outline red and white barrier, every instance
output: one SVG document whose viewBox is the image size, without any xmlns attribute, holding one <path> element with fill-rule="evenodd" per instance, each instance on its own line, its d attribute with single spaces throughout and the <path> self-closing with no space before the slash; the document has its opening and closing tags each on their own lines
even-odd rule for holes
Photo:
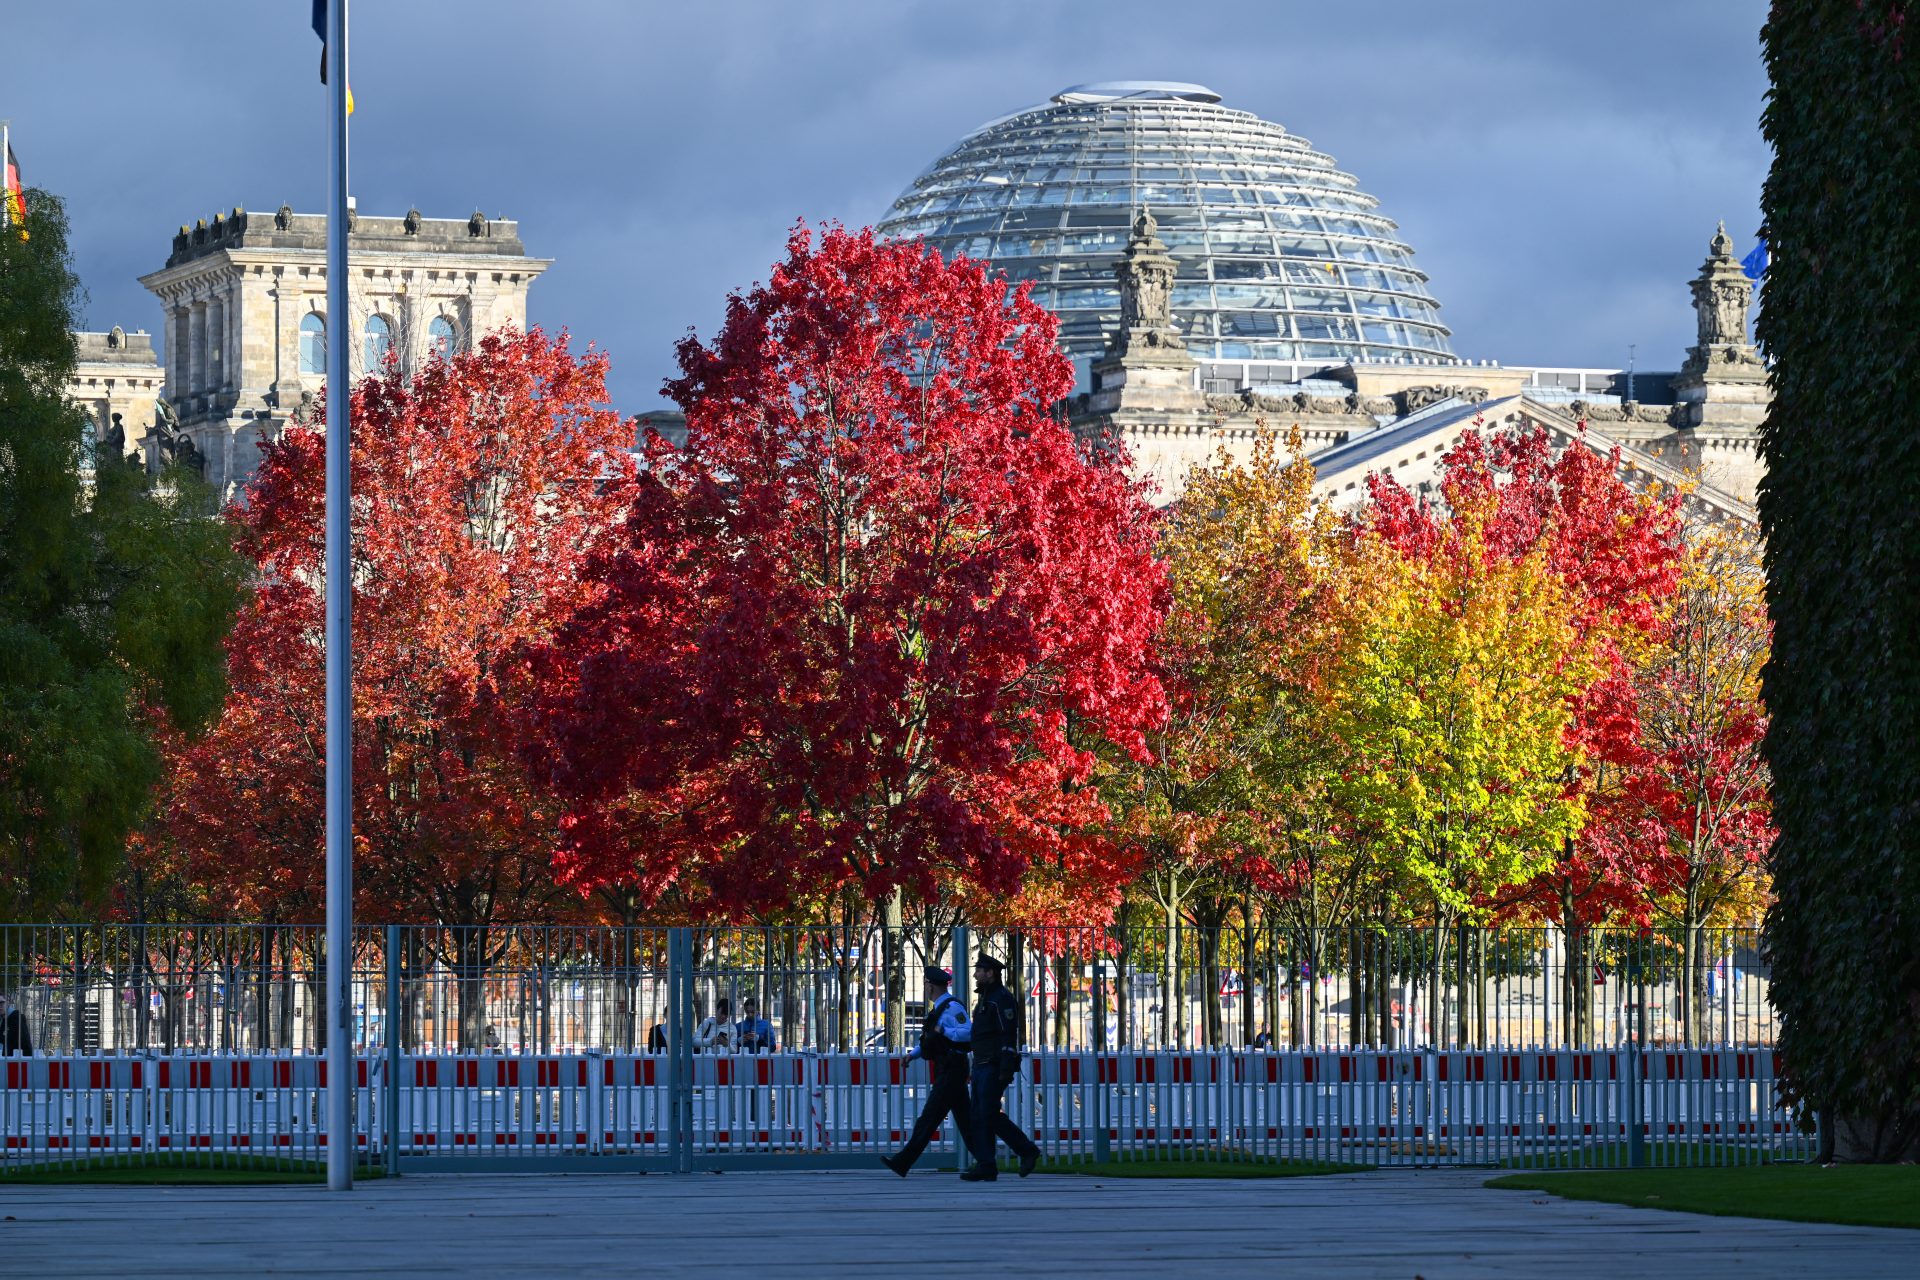
<svg viewBox="0 0 1920 1280">
<path fill-rule="evenodd" d="M 1007 1099 L 1008 1113 L 1051 1152 L 1090 1152 L 1102 1127 L 1111 1151 L 1232 1150 L 1386 1162 L 1489 1162 L 1524 1152 L 1623 1141 L 1637 1122 L 1645 1139 L 1752 1146 L 1796 1142 L 1794 1118 L 1777 1100 L 1773 1051 L 1744 1049 L 1612 1050 L 1328 1050 L 1039 1053 L 1029 1057 Z M 318 1155 L 328 1143 L 322 1106 L 327 1064 L 319 1057 L 156 1057 L 11 1059 L 0 1066 L 0 1161 L 88 1152 L 190 1150 Z M 407 1056 L 391 1082 L 384 1056 L 358 1061 L 355 1142 L 371 1151 L 385 1149 L 391 1104 L 403 1155 L 665 1154 L 671 1130 L 670 1062 L 665 1056 L 588 1054 L 528 1056 Z M 885 1152 L 904 1142 L 930 1086 L 928 1065 L 885 1054 L 695 1056 L 688 1091 L 692 1146 L 705 1153 Z"/>
</svg>

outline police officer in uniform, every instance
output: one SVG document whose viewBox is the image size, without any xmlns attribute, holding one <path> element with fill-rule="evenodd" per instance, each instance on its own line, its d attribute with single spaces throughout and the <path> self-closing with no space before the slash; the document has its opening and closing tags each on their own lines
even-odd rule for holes
<svg viewBox="0 0 1920 1280">
<path fill-rule="evenodd" d="M 1032 1173 L 1041 1151 L 1002 1111 L 1002 1097 L 1018 1073 L 1022 1039 L 1020 1006 L 1001 980 L 1005 965 L 984 952 L 974 964 L 973 975 L 978 996 L 973 1012 L 971 1094 L 974 1140 L 970 1146 L 977 1164 L 960 1177 L 969 1181 L 989 1181 L 997 1179 L 996 1138 L 1005 1142 L 1018 1158 L 1019 1177 Z"/>
<path fill-rule="evenodd" d="M 962 1143 L 970 1146 L 973 1140 L 970 1109 L 967 1091 L 967 1049 L 971 1031 L 965 1007 L 950 991 L 952 975 L 942 968 L 930 966 L 923 971 L 930 998 L 917 1049 L 909 1058 L 924 1057 L 929 1061 L 933 1084 L 906 1146 L 894 1156 L 881 1157 L 882 1164 L 904 1179 L 951 1112 Z"/>
</svg>

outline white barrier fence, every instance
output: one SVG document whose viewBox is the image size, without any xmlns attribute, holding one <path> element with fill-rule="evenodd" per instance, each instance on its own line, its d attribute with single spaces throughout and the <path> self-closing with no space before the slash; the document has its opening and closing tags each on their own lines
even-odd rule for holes
<svg viewBox="0 0 1920 1280">
<path fill-rule="evenodd" d="M 1284 1157 L 1375 1164 L 1476 1164 L 1540 1155 L 1601 1164 L 1624 1163 L 1629 1140 L 1685 1150 L 1687 1162 L 1735 1162 L 1811 1150 L 1773 1086 L 1778 1064 L 1771 1049 L 1677 1050 L 1238 1051 L 1035 1054 L 1006 1098 L 1009 1112 L 1051 1155 L 1209 1159 Z M 359 1059 L 355 1143 L 369 1155 L 414 1157 L 667 1156 L 675 1114 L 691 1116 L 681 1144 L 704 1159 L 746 1154 L 778 1158 L 889 1152 L 906 1140 L 928 1087 L 927 1066 L 883 1053 L 694 1057 L 685 1108 L 677 1113 L 668 1057 L 587 1054 L 559 1056 L 406 1056 L 394 1079 L 384 1056 Z M 10 1166 L 111 1153 L 192 1152 L 319 1158 L 324 1152 L 325 1061 L 317 1057 L 13 1058 L 0 1067 L 0 1173 Z"/>
</svg>

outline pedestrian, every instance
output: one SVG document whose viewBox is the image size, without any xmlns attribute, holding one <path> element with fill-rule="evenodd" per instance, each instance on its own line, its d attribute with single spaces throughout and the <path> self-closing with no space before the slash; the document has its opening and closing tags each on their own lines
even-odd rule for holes
<svg viewBox="0 0 1920 1280">
<path fill-rule="evenodd" d="M 1034 1171 L 1041 1151 L 1002 1111 L 1002 1098 L 1018 1073 L 1022 1039 L 1020 1005 L 1002 983 L 1003 963 L 984 952 L 974 963 L 973 976 L 978 996 L 973 1010 L 971 1092 L 974 1167 L 960 1176 L 966 1181 L 990 1181 L 998 1178 L 996 1140 L 1004 1141 L 1017 1157 L 1019 1176 L 1024 1178 Z"/>
<path fill-rule="evenodd" d="M 731 1051 L 733 1034 L 730 1002 L 723 997 L 717 1001 L 714 1013 L 703 1020 L 695 1034 L 695 1045 L 708 1053 L 724 1054 Z"/>
<path fill-rule="evenodd" d="M 759 1000 L 748 996 L 743 1002 L 742 1017 L 735 1027 L 736 1042 L 741 1052 L 757 1054 L 777 1052 L 776 1039 L 770 1021 L 760 1016 Z"/>
<path fill-rule="evenodd" d="M 34 1056 L 34 1048 L 25 1016 L 5 993 L 0 993 L 0 1057 L 18 1055 L 28 1057 Z"/>
<path fill-rule="evenodd" d="M 939 967 L 928 966 L 923 973 L 930 998 L 916 1051 L 907 1059 L 924 1058 L 929 1062 L 931 1088 L 906 1146 L 893 1156 L 881 1157 L 881 1163 L 903 1179 L 951 1113 L 961 1142 L 971 1147 L 973 1140 L 969 1099 L 967 1047 L 972 1033 L 963 1003 L 950 992 L 951 974 Z"/>
</svg>

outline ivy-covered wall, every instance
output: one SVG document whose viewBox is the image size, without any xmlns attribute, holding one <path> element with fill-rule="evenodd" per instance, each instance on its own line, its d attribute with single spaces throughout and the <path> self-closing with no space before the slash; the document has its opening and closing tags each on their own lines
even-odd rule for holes
<svg viewBox="0 0 1920 1280">
<path fill-rule="evenodd" d="M 1783 1015 L 1782 1047 L 1793 1091 L 1831 1119 L 1841 1157 L 1889 1159 L 1920 1150 L 1920 0 L 1776 0 L 1762 40 L 1772 83 L 1762 125 L 1776 153 L 1762 202 L 1773 261 L 1765 279 L 1758 336 L 1773 373 L 1774 396 L 1762 443 L 1767 469 L 1758 504 L 1767 542 L 1770 603 L 1776 630 L 1763 690 L 1773 721 L 1768 743 L 1780 837 L 1772 856 L 1777 902 L 1767 919 L 1775 1001 Z"/>
</svg>

